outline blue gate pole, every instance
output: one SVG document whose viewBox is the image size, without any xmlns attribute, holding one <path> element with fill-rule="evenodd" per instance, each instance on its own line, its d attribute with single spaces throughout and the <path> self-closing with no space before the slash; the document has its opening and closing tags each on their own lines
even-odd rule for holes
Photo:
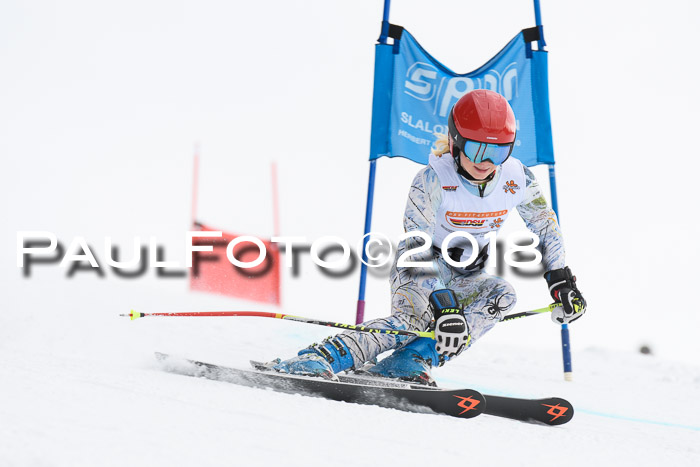
<svg viewBox="0 0 700 467">
<path fill-rule="evenodd" d="M 564 379 L 567 381 L 572 381 L 573 377 L 570 343 L 570 337 L 568 324 L 561 324 L 561 334 L 562 352 L 564 371 Z M 553 164 L 549 164 L 550 189 L 552 202 L 552 207 L 559 221 L 559 215 L 557 195 L 555 169 Z M 546 44 L 544 38 L 539 0 L 534 0 L 534 5 L 536 25 L 539 30 L 540 36 L 538 43 L 538 49 L 543 51 Z"/>
<path fill-rule="evenodd" d="M 561 334 L 562 352 L 564 371 L 564 379 L 567 381 L 572 381 L 573 377 L 570 343 L 570 336 L 568 326 L 568 324 L 561 324 Z M 557 194 L 556 183 L 555 168 L 554 164 L 550 164 L 549 166 L 550 189 L 552 201 L 552 208 L 557 216 L 557 220 L 559 220 L 559 215 Z"/>
<path fill-rule="evenodd" d="M 534 2 L 535 18 L 536 26 L 539 30 L 538 49 L 543 51 L 546 44 L 544 37 L 542 24 L 541 17 L 540 5 L 539 0 L 533 0 Z"/>
<path fill-rule="evenodd" d="M 365 299 L 367 268 L 366 262 L 368 260 L 366 252 L 366 248 L 369 238 L 368 234 L 371 230 L 372 213 L 376 168 L 376 160 L 371 160 L 370 165 L 366 212 L 363 243 L 360 283 L 359 291 L 356 314 L 356 324 L 360 324 L 364 321 Z"/>
<path fill-rule="evenodd" d="M 355 323 L 358 324 L 364 322 L 365 299 L 367 271 L 367 259 L 366 249 L 369 238 L 368 234 L 371 230 L 374 190 L 376 171 L 376 159 L 371 159 L 370 164 L 365 221 L 361 258 L 362 258 L 359 290 Z M 378 41 L 382 44 L 386 44 L 389 30 L 389 22 L 390 0 L 384 0 L 384 6 L 381 33 Z"/>
</svg>

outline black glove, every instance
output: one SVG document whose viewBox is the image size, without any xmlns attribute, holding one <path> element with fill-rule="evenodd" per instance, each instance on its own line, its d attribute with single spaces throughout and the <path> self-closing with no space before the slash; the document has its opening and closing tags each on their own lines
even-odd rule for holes
<svg viewBox="0 0 700 467">
<path fill-rule="evenodd" d="M 586 312 L 586 302 L 576 285 L 576 277 L 573 276 L 569 268 L 566 267 L 562 269 L 550 270 L 543 275 L 548 284 L 550 293 L 556 302 L 561 303 L 562 306 L 555 308 L 552 312 L 552 319 L 555 323 L 564 324 L 571 322 L 581 317 Z"/>
<path fill-rule="evenodd" d="M 459 354 L 469 345 L 470 339 L 469 328 L 462 310 L 460 306 L 455 293 L 449 289 L 441 289 L 433 292 L 429 298 L 430 307 L 434 315 L 435 321 L 435 338 L 437 342 L 435 347 L 438 354 L 448 357 L 453 357 Z"/>
</svg>

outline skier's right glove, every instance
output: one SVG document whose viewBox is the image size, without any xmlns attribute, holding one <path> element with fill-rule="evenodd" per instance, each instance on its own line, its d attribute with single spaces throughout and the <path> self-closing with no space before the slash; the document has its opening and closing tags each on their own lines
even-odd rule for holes
<svg viewBox="0 0 700 467">
<path fill-rule="evenodd" d="M 435 321 L 435 327 L 436 351 L 441 355 L 448 357 L 453 357 L 459 354 L 469 345 L 470 339 L 469 328 L 466 319 L 460 306 L 455 293 L 449 289 L 441 289 L 433 292 L 429 298 L 430 307 L 434 315 Z"/>
<path fill-rule="evenodd" d="M 568 267 L 552 270 L 545 273 L 544 277 L 547 281 L 550 293 L 556 302 L 563 306 L 555 308 L 552 312 L 552 319 L 555 323 L 562 324 L 566 324 L 579 318 L 586 312 L 586 302 L 576 285 L 576 278 Z"/>
</svg>

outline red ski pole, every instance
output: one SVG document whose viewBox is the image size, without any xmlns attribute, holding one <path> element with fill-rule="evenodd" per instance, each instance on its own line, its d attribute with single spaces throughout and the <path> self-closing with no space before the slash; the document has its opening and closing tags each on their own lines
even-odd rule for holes
<svg viewBox="0 0 700 467">
<path fill-rule="evenodd" d="M 279 313 L 252 311 L 214 311 L 141 313 L 131 310 L 130 314 L 121 314 L 120 316 L 130 317 L 133 320 L 144 317 L 259 317 L 272 318 L 325 326 L 371 333 L 384 334 L 414 336 L 434 338 L 434 332 L 430 331 L 414 331 L 404 330 L 382 329 L 314 319 Z M 551 304 L 546 307 L 535 310 L 521 312 L 505 316 L 501 321 L 509 321 L 519 318 L 552 311 L 558 304 Z"/>
<path fill-rule="evenodd" d="M 134 320 L 138 318 L 151 316 L 162 317 L 231 317 L 240 316 L 273 318 L 332 327 L 378 334 L 404 335 L 409 336 L 429 337 L 434 338 L 434 333 L 430 331 L 416 331 L 385 329 L 372 328 L 359 325 L 353 325 L 296 316 L 278 313 L 251 311 L 213 311 L 189 312 L 139 313 L 133 310 L 128 314 L 122 314 L 119 316 L 127 316 Z"/>
</svg>

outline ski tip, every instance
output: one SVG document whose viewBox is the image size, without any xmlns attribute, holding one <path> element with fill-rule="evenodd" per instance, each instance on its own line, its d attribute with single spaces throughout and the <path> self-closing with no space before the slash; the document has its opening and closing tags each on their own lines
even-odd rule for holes
<svg viewBox="0 0 700 467">
<path fill-rule="evenodd" d="M 537 420 L 548 425 L 560 425 L 568 422 L 574 417 L 574 408 L 569 402 L 564 399 L 554 397 L 540 403 L 543 409 L 548 409 Z"/>
</svg>

